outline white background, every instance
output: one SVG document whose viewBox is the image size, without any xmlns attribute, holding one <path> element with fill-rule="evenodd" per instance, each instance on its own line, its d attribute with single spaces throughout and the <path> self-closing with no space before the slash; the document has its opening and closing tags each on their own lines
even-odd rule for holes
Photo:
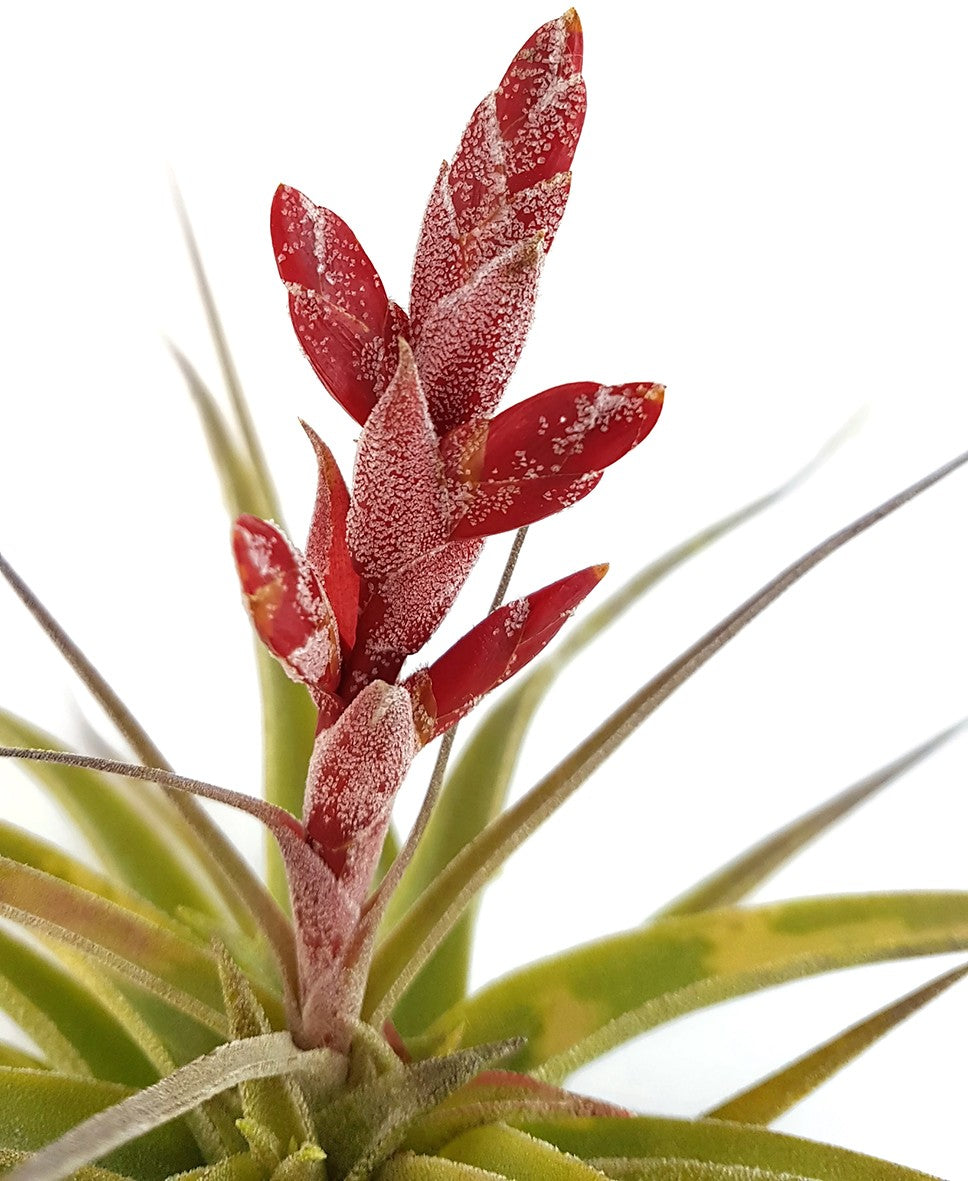
<svg viewBox="0 0 968 1181">
<path fill-rule="evenodd" d="M 0 16 L 2 380 L 0 545 L 186 773 L 256 791 L 259 743 L 249 639 L 228 559 L 225 522 L 192 411 L 162 341 L 176 340 L 213 384 L 219 379 L 169 200 L 169 167 L 184 191 L 290 521 L 303 531 L 316 477 L 296 415 L 311 421 L 348 465 L 355 428 L 320 388 L 293 339 L 268 242 L 267 204 L 282 180 L 347 217 L 394 295 L 404 302 L 419 219 L 440 159 L 451 154 L 468 115 L 533 28 L 556 13 L 534 0 L 499 0 L 480 6 L 294 3 L 5 4 Z M 964 336 L 966 318 L 965 35 L 958 3 L 645 3 L 588 0 L 582 10 L 590 103 L 569 210 L 546 267 L 533 335 L 508 393 L 512 400 L 565 380 L 663 380 L 669 392 L 656 433 L 581 505 L 532 531 L 513 588 L 519 594 L 590 562 L 611 560 L 613 586 L 652 556 L 791 473 L 860 406 L 870 407 L 866 427 L 804 490 L 665 584 L 563 684 L 527 752 L 521 790 L 646 678 L 791 559 L 837 527 L 968 445 Z M 678 693 L 511 864 L 487 897 L 477 980 L 557 948 L 629 925 L 744 846 L 965 712 L 965 474 L 959 474 L 814 573 Z M 646 1038 L 575 1084 L 650 1111 L 693 1114 L 942 969 L 941 960 L 845 973 L 724 1006 Z M 966 988 L 948 994 L 782 1121 L 782 1126 L 955 1177 L 968 1177 L 963 1148 Z M 763 899 L 868 888 L 965 888 L 965 743 L 962 739 L 810 850 L 760 892 Z M 0 590 L 0 702 L 84 746 L 81 718 L 101 721 L 11 594 Z M 4 810 L 60 840 L 67 829 L 14 769 L 3 769 Z M 506 544 L 498 541 L 461 602 L 461 619 L 471 624 L 486 608 Z"/>
</svg>

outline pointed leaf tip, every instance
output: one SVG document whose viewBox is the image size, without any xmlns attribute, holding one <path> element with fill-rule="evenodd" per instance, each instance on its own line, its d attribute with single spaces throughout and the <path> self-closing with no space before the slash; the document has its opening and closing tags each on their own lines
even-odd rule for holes
<svg viewBox="0 0 968 1181">
<path fill-rule="evenodd" d="M 280 276 L 289 291 L 291 319 L 298 338 L 318 377 L 344 409 L 362 425 L 391 376 L 396 363 L 395 338 L 408 332 L 407 317 L 398 306 L 389 301 L 379 275 L 349 226 L 332 211 L 316 205 L 296 189 L 280 184 L 273 198 L 270 220 L 272 243 Z"/>
<path fill-rule="evenodd" d="M 293 679 L 324 692 L 332 691 L 338 683 L 340 667 L 339 637 L 335 617 L 316 576 L 309 564 L 277 527 L 255 516 L 244 514 L 237 519 L 233 531 L 232 544 L 243 593 L 254 625 L 261 639 Z"/>
<path fill-rule="evenodd" d="M 419 671 L 406 682 L 414 703 L 415 723 L 423 743 L 441 734 L 467 713 L 481 697 L 522 668 L 546 646 L 581 602 L 605 575 L 609 566 L 602 564 L 586 568 L 496 610 L 463 637 L 427 669 Z"/>
</svg>

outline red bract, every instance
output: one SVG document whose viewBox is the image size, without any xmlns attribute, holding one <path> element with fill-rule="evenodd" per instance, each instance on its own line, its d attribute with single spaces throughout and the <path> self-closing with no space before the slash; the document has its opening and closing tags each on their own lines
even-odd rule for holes
<svg viewBox="0 0 968 1181">
<path fill-rule="evenodd" d="M 597 565 L 580 571 L 496 610 L 469 632 L 428 668 L 415 674 L 406 682 L 413 699 L 417 730 L 423 742 L 428 742 L 452 726 L 477 703 L 479 699 L 523 667 L 547 645 L 571 614 L 607 572 L 607 565 Z"/>
<path fill-rule="evenodd" d="M 328 693 L 338 686 L 340 671 L 340 646 L 336 619 L 312 567 L 275 526 L 251 515 L 244 515 L 235 523 L 233 546 L 243 591 L 255 627 L 261 639 L 282 664 L 292 678 L 305 684 L 312 690 Z"/>
<path fill-rule="evenodd" d="M 362 425 L 396 367 L 396 339 L 407 332 L 407 315 L 388 299 L 378 274 L 349 227 L 334 212 L 317 206 L 295 189 L 280 185 L 273 201 L 270 223 L 278 270 L 290 293 L 290 316 L 307 358 L 334 398 Z"/>
</svg>

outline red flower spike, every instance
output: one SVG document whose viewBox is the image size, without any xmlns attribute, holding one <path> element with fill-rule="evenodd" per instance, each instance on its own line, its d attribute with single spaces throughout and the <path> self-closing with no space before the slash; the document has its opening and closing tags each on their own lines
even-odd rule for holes
<svg viewBox="0 0 968 1181">
<path fill-rule="evenodd" d="M 369 682 L 375 679 L 394 682 L 406 657 L 421 649 L 442 622 L 478 557 L 483 543 L 476 540 L 449 543 L 420 557 L 388 576 L 371 596 L 359 619 L 357 642 L 344 667 L 341 694 L 350 700 Z"/>
<path fill-rule="evenodd" d="M 438 450 L 439 446 L 410 347 L 401 339 L 399 364 L 394 378 L 369 417 L 360 439 L 354 474 L 353 493 L 347 525 L 349 547 L 358 570 L 366 578 L 379 579 L 441 545 L 448 539 L 450 520 L 448 497 Z"/>
<path fill-rule="evenodd" d="M 417 748 L 410 698 L 405 689 L 378 681 L 367 686 L 347 708 L 334 725 L 318 735 L 310 764 L 303 820 L 310 840 L 348 895 L 362 904 L 378 860 L 389 822 L 391 806 Z"/>
<path fill-rule="evenodd" d="M 315 451 L 319 471 L 316 497 L 306 550 L 306 557 L 320 579 L 337 621 L 340 637 L 345 650 L 352 650 L 356 634 L 359 593 L 359 579 L 353 566 L 347 543 L 346 533 L 349 493 L 331 451 L 310 426 L 301 423 Z"/>
<path fill-rule="evenodd" d="M 294 188 L 280 185 L 273 200 L 270 223 L 278 270 L 290 293 L 290 315 L 299 340 L 318 377 L 344 409 L 362 425 L 388 383 L 397 364 L 396 340 L 409 332 L 406 314 L 388 299 L 377 272 L 349 227 L 333 211 L 317 206 Z"/>
<path fill-rule="evenodd" d="M 233 549 L 242 587 L 253 623 L 261 639 L 283 665 L 291 678 L 305 684 L 315 691 L 327 694 L 338 686 L 340 670 L 340 646 L 336 620 L 311 566 L 275 526 L 251 515 L 243 515 L 237 520 L 233 532 Z"/>
<path fill-rule="evenodd" d="M 523 667 L 547 645 L 571 614 L 607 572 L 607 565 L 597 565 L 577 572 L 527 596 L 499 608 L 463 637 L 427 669 L 419 671 L 406 682 L 411 698 L 415 726 L 423 743 L 444 732 L 466 714 L 480 698 Z"/>
<path fill-rule="evenodd" d="M 511 407 L 486 424 L 467 424 L 443 440 L 441 449 L 458 516 L 453 529 L 453 537 L 480 537 L 533 523 L 581 499 L 597 485 L 603 471 L 637 445 L 649 434 L 659 417 L 663 401 L 664 387 L 653 383 L 603 386 L 587 381 L 554 387 Z"/>
<path fill-rule="evenodd" d="M 500 310 L 494 308 L 494 289 L 481 282 L 489 266 L 528 243 L 537 243 L 542 255 L 549 248 L 566 203 L 570 182 L 569 169 L 585 115 L 585 89 L 581 76 L 582 37 L 577 15 L 573 10 L 541 27 L 519 51 L 498 88 L 476 108 L 451 165 L 444 164 L 426 211 L 414 265 L 411 299 L 414 344 L 435 422 L 441 433 L 494 407 L 517 360 L 530 321 L 535 285 L 507 286 Z M 466 330 L 473 314 L 475 337 L 488 341 L 487 317 L 506 318 L 514 331 L 496 357 L 497 344 L 475 346 L 455 372 L 454 358 L 434 359 L 442 348 L 454 353 L 453 337 Z M 453 296 L 467 288 L 461 326 L 451 329 Z M 478 392 L 482 379 L 487 391 Z"/>
</svg>

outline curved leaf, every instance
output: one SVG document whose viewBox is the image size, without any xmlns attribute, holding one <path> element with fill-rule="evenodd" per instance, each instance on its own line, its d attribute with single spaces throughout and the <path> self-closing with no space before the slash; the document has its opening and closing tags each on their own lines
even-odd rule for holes
<svg viewBox="0 0 968 1181">
<path fill-rule="evenodd" d="M 374 1181 L 507 1181 L 502 1175 L 438 1157 L 426 1156 L 408 1152 L 396 1155 L 374 1174 Z"/>
<path fill-rule="evenodd" d="M 968 721 L 962 721 L 935 736 L 758 843 L 662 909 L 657 917 L 687 914 L 735 903 L 741 900 L 804 847 L 849 813 L 963 730 Z"/>
<path fill-rule="evenodd" d="M 229 1029 L 221 1010 L 221 992 L 213 956 L 186 930 L 180 934 L 175 926 L 153 922 L 68 883 L 5 858 L 0 858 L 0 914 L 92 954 L 101 962 L 162 997 L 225 1037 Z"/>
<path fill-rule="evenodd" d="M 104 1081 L 65 1076 L 51 1071 L 35 1072 L 0 1068 L 0 1148 L 34 1153 L 82 1121 L 122 1100 L 131 1093 L 126 1087 Z M 182 1123 L 178 1122 L 157 1128 L 106 1155 L 103 1162 L 106 1167 L 142 1181 L 160 1181 L 170 1175 L 202 1164 L 196 1144 Z M 30 1157 L 18 1167 L 29 1168 L 36 1157 Z"/>
<path fill-rule="evenodd" d="M 603 1173 L 574 1156 L 563 1153 L 548 1143 L 517 1129 L 499 1125 L 492 1125 L 473 1129 L 463 1134 L 443 1147 L 439 1155 L 467 1164 L 495 1172 L 508 1178 L 526 1179 L 539 1177 L 544 1181 L 601 1181 Z"/>
<path fill-rule="evenodd" d="M 94 1113 L 8 1174 L 8 1181 L 54 1181 L 134 1140 L 146 1132 L 157 1132 L 164 1125 L 224 1091 L 249 1080 L 296 1072 L 310 1072 L 333 1083 L 342 1071 L 336 1056 L 329 1050 L 301 1051 L 294 1046 L 288 1033 L 276 1033 L 228 1043 L 152 1085 L 105 1108 L 103 1103 Z"/>
<path fill-rule="evenodd" d="M 5 1042 L 0 1042 L 0 1067 L 11 1067 L 24 1069 L 41 1070 L 50 1069 L 50 1063 L 25 1050 Z"/>
<path fill-rule="evenodd" d="M 747 909 L 730 908 L 667 919 L 572 950 L 511 973 L 448 1011 L 427 1034 L 443 1040 L 457 1030 L 461 1045 L 507 1037 L 512 1031 L 527 1038 L 526 1046 L 508 1063 L 510 1069 L 532 1071 L 545 1081 L 558 1081 L 580 1065 L 635 1035 L 695 1009 L 783 982 L 843 967 L 879 961 L 968 948 L 968 893 L 911 893 L 812 898 Z"/>
<path fill-rule="evenodd" d="M 834 552 L 968 461 L 967 451 L 848 525 L 790 565 L 651 680 L 644 685 L 521 799 L 495 819 L 443 869 L 378 948 L 373 960 L 363 1008 L 363 1015 L 379 1026 L 387 1018 L 419 970 L 489 878 L 504 861 L 545 820 L 553 813 L 638 726 L 717 652 L 792 585 Z"/>
<path fill-rule="evenodd" d="M 707 1113 L 708 1117 L 749 1124 L 767 1125 L 775 1120 L 858 1056 L 872 1044 L 968 973 L 967 965 L 944 974 L 846 1030 L 838 1036 L 745 1091 Z"/>
<path fill-rule="evenodd" d="M 144 1056 L 94 994 L 41 952 L 0 929 L 0 1006 L 33 1040 L 55 1070 L 79 1076 L 92 1075 L 115 1082 L 138 1086 L 154 1081 L 158 1076 Z M 28 1062 L 7 1061 L 7 1065 L 28 1066 Z"/>
<path fill-rule="evenodd" d="M 508 1122 L 583 1159 L 644 1158 L 644 1162 L 681 1157 L 696 1161 L 766 1170 L 769 1178 L 779 1173 L 785 1181 L 789 1175 L 824 1181 L 939 1181 L 926 1174 L 848 1150 L 758 1128 L 709 1120 L 688 1120 L 648 1117 L 614 1118 L 568 1118 L 520 1122 L 512 1118 Z"/>
<path fill-rule="evenodd" d="M 213 903 L 216 893 L 209 887 L 172 828 L 172 820 L 180 819 L 171 804 L 158 790 L 132 791 L 131 786 L 87 770 L 44 763 L 30 763 L 24 768 L 56 801 L 70 817 L 109 873 L 170 914 L 181 907 L 224 919 L 226 912 Z M 52 750 L 66 749 L 55 738 L 14 715 L 0 709 L 0 742 Z"/>
</svg>

